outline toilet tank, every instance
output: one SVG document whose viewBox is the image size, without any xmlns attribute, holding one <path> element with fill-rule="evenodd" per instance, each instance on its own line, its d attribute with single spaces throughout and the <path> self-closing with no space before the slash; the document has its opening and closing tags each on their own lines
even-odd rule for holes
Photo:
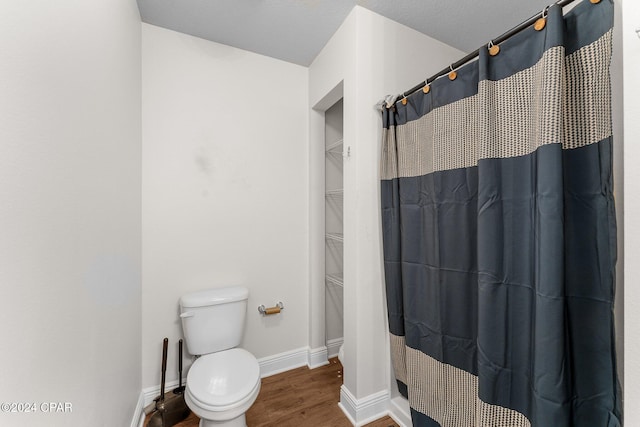
<svg viewBox="0 0 640 427">
<path fill-rule="evenodd" d="M 238 286 L 213 289 L 190 293 L 182 296 L 180 300 L 180 315 L 185 340 L 188 352 L 193 355 L 203 355 L 237 347 L 241 342 L 244 330 L 247 304 L 249 292 L 247 288 Z"/>
</svg>

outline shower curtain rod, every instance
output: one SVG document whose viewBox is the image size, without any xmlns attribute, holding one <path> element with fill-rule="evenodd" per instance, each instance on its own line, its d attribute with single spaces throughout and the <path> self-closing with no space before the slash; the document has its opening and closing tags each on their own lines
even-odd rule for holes
<svg viewBox="0 0 640 427">
<path fill-rule="evenodd" d="M 449 67 L 442 70 L 431 77 L 398 96 L 394 103 L 412 94 L 420 89 L 436 80 L 437 78 L 447 74 L 479 56 L 479 50 L 486 47 L 483 46 L 454 63 Z M 541 16 L 541 14 L 536 14 L 524 22 L 513 28 L 495 39 L 490 42 L 496 45 L 503 42 L 536 22 Z M 575 1 L 576 0 L 561 0 L 554 3 L 556 5 L 563 7 Z M 541 13 L 544 15 L 544 11 Z"/>
</svg>

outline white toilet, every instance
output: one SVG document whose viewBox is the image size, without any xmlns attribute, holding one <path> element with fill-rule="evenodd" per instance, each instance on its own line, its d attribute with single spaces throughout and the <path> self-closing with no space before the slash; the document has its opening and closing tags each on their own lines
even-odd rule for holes
<svg viewBox="0 0 640 427">
<path fill-rule="evenodd" d="M 247 351 L 238 347 L 243 336 L 248 296 L 248 289 L 241 287 L 227 287 L 191 293 L 180 297 L 180 314 L 187 350 L 190 354 L 199 356 L 189 370 L 186 383 L 185 400 L 188 406 L 200 419 L 200 427 L 246 427 L 245 413 L 256 400 L 261 386 L 259 365 L 255 357 Z"/>
</svg>

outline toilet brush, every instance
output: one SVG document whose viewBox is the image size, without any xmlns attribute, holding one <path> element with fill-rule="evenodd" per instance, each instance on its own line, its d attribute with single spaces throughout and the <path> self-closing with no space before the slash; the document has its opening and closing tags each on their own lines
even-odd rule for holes
<svg viewBox="0 0 640 427">
<path fill-rule="evenodd" d="M 179 358 L 179 367 L 178 371 L 179 375 L 179 382 L 178 387 L 173 390 L 174 395 L 175 394 L 182 394 L 186 388 L 182 386 L 182 380 L 183 358 L 183 341 L 181 338 L 179 341 L 179 348 L 178 352 Z"/>
<path fill-rule="evenodd" d="M 180 383 L 178 388 L 174 389 L 174 392 L 165 397 L 165 385 L 166 369 L 168 340 L 166 337 L 163 342 L 162 371 L 160 396 L 154 400 L 155 406 L 151 411 L 153 413 L 146 427 L 171 427 L 189 416 L 190 411 L 185 401 L 181 384 L 182 370 L 182 339 L 179 343 L 179 367 Z"/>
</svg>

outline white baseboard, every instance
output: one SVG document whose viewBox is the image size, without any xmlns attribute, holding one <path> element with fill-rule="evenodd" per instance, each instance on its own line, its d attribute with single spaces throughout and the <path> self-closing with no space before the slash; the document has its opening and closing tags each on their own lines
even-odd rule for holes
<svg viewBox="0 0 640 427">
<path fill-rule="evenodd" d="M 338 352 L 344 341 L 344 339 L 342 338 L 335 338 L 337 339 L 328 340 L 327 343 L 327 357 L 330 358 L 338 356 Z"/>
<path fill-rule="evenodd" d="M 130 426 L 133 427 L 142 427 L 144 422 L 144 411 L 143 413 L 144 405 L 144 396 L 143 392 L 140 392 L 137 403 L 135 408 Z"/>
<path fill-rule="evenodd" d="M 320 347 L 313 349 L 308 348 L 308 353 L 307 364 L 310 369 L 312 369 L 329 364 L 327 353 L 328 355 L 327 347 L 323 346 L 324 347 Z"/>
<path fill-rule="evenodd" d="M 142 394 L 144 397 L 143 402 L 143 409 L 151 403 L 154 399 L 160 395 L 160 385 L 156 385 L 158 386 L 153 386 L 146 388 L 142 390 Z M 169 392 L 180 385 L 178 380 L 173 380 L 175 381 L 170 381 L 165 383 L 165 393 Z M 187 380 L 183 377 L 183 383 Z"/>
<path fill-rule="evenodd" d="M 391 399 L 389 407 L 389 416 L 398 424 L 402 427 L 411 427 L 412 425 L 410 407 L 407 399 L 402 396 L 398 396 Z"/>
<path fill-rule="evenodd" d="M 340 392 L 340 401 L 339 406 L 353 425 L 359 427 L 385 416 L 390 415 L 389 410 L 389 392 L 385 390 L 372 394 L 361 399 L 356 399 L 346 387 L 342 384 Z"/>
<path fill-rule="evenodd" d="M 308 347 L 304 347 L 258 359 L 260 366 L 261 377 L 263 378 L 303 366 L 308 365 Z"/>
</svg>

